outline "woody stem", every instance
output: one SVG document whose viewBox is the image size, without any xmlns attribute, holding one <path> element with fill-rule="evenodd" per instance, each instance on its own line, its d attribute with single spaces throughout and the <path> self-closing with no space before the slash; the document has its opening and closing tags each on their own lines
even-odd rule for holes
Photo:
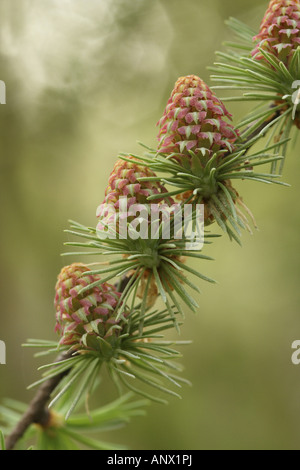
<svg viewBox="0 0 300 470">
<path fill-rule="evenodd" d="M 29 403 L 28 408 L 13 430 L 6 439 L 6 450 L 13 450 L 16 444 L 22 437 L 31 424 L 40 424 L 45 427 L 49 419 L 49 411 L 47 405 L 51 397 L 52 393 L 64 377 L 69 373 L 70 369 L 54 376 L 42 383 L 31 402 Z M 58 356 L 55 362 L 59 362 L 67 359 L 71 357 L 72 352 L 66 351 Z M 128 282 L 128 278 L 124 277 L 121 281 L 118 287 L 119 292 L 122 292 L 125 288 Z"/>
</svg>

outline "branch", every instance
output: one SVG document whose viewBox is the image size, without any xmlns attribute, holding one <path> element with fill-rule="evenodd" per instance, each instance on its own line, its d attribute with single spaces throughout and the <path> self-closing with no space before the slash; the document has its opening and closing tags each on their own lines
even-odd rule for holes
<svg viewBox="0 0 300 470">
<path fill-rule="evenodd" d="M 276 110 L 272 115 L 268 117 L 265 121 L 256 128 L 254 129 L 252 133 L 248 135 L 245 141 L 243 141 L 244 144 L 248 142 L 251 142 L 252 139 L 256 137 L 264 130 L 267 125 L 269 125 L 278 118 L 279 118 L 280 114 L 281 114 L 281 110 Z M 252 123 L 242 132 L 241 136 L 255 125 L 255 122 L 254 124 Z M 271 109 L 277 106 L 273 103 L 270 107 L 270 109 Z"/>
<path fill-rule="evenodd" d="M 21 439 L 28 427 L 33 423 L 40 424 L 44 427 L 47 423 L 49 418 L 49 412 L 46 406 L 47 402 L 48 402 L 53 391 L 63 378 L 67 375 L 69 371 L 64 371 L 64 372 L 44 382 L 38 390 L 27 410 L 10 435 L 6 439 L 6 450 L 12 450 L 19 439 Z M 70 352 L 63 352 L 57 357 L 56 361 L 58 362 L 70 358 Z"/>
<path fill-rule="evenodd" d="M 50 414 L 47 405 L 52 393 L 64 377 L 69 373 L 70 369 L 69 369 L 53 377 L 46 381 L 41 385 L 33 399 L 30 403 L 27 410 L 21 419 L 17 424 L 15 428 L 7 438 L 6 441 L 6 450 L 12 450 L 19 439 L 20 440 L 30 425 L 34 423 L 39 424 L 43 426 L 47 425 Z M 116 286 L 119 292 L 123 292 L 130 279 L 131 278 L 126 276 Z M 65 351 L 58 356 L 55 362 L 59 362 L 66 359 L 70 358 L 72 353 Z"/>
<path fill-rule="evenodd" d="M 21 439 L 28 428 L 32 423 L 40 424 L 45 427 L 49 419 L 49 411 L 47 407 L 47 404 L 50 399 L 52 393 L 60 382 L 69 372 L 69 370 L 55 376 L 44 382 L 43 383 L 30 403 L 26 412 L 6 440 L 6 450 L 12 450 L 19 439 Z M 259 126 L 247 137 L 246 141 L 249 142 L 255 137 L 269 124 L 277 119 L 281 111 L 277 111 Z M 116 286 L 119 292 L 123 292 L 130 280 L 130 276 L 128 277 L 125 276 Z M 70 357 L 70 352 L 64 352 L 58 356 L 55 362 L 58 362 L 66 359 Z M 251 124 L 247 129 L 252 128 Z"/>
</svg>

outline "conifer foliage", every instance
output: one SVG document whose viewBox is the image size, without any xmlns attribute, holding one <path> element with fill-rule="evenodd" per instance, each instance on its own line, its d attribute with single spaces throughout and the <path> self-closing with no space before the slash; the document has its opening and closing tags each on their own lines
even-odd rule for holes
<svg viewBox="0 0 300 470">
<path fill-rule="evenodd" d="M 165 404 L 167 395 L 180 397 L 178 392 L 187 381 L 182 377 L 177 348 L 189 342 L 176 339 L 182 322 L 187 321 L 186 310 L 197 311 L 199 306 L 194 296 L 201 282 L 214 282 L 204 271 L 213 250 L 212 242 L 224 232 L 239 244 L 243 228 L 251 232 L 256 225 L 253 215 L 243 200 L 243 188 L 246 183 L 284 184 L 281 180 L 283 161 L 286 156 L 291 132 L 300 129 L 300 34 L 300 0 L 271 0 L 258 31 L 253 31 L 247 26 L 232 18 L 227 22 L 237 37 L 237 42 L 228 44 L 228 52 L 219 52 L 211 80 L 219 84 L 211 88 L 197 75 L 181 76 L 176 82 L 158 124 L 157 146 L 142 146 L 146 150 L 139 155 L 127 153 L 119 155 L 109 177 L 106 189 L 99 188 L 99 208 L 90 208 L 97 216 L 89 227 L 72 220 L 68 233 L 75 238 L 65 244 L 78 250 L 63 254 L 76 257 L 76 261 L 62 269 L 56 282 L 53 321 L 58 337 L 57 341 L 29 340 L 25 346 L 43 349 L 39 355 L 61 355 L 41 367 L 43 375 L 32 387 L 48 387 L 49 393 L 36 411 L 27 412 L 23 404 L 9 402 L 0 408 L 8 448 L 12 448 L 29 429 L 25 437 L 33 435 L 33 422 L 39 425 L 36 449 L 74 448 L 80 443 L 92 448 L 115 448 L 111 445 L 82 436 L 80 425 L 87 430 L 125 421 L 140 414 L 150 399 Z M 108 406 L 89 412 L 92 419 L 72 413 L 92 394 L 106 384 L 100 381 L 105 367 L 121 397 Z M 224 103 L 236 100 L 261 103 L 261 107 L 252 111 L 237 124 Z M 202 207 L 203 223 L 201 241 L 198 231 L 197 205 Z M 192 210 L 187 221 L 179 217 L 188 205 Z M 174 328 L 175 340 L 165 340 L 165 332 Z M 218 96 L 225 88 L 237 93 L 228 97 Z M 185 224 L 193 226 L 193 246 Z M 80 259 L 83 255 L 91 257 L 91 264 L 83 264 Z M 261 139 L 268 136 L 267 144 Z M 2 448 L 6 444 L 1 436 Z"/>
</svg>

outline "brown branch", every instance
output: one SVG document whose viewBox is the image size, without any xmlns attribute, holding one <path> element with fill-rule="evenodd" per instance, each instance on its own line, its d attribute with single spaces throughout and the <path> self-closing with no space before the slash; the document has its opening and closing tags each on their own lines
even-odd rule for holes
<svg viewBox="0 0 300 470">
<path fill-rule="evenodd" d="M 25 432 L 32 423 L 46 425 L 49 418 L 49 412 L 46 406 L 53 391 L 63 378 L 68 374 L 69 370 L 68 370 L 47 380 L 41 385 L 33 399 L 29 405 L 27 410 L 21 419 L 6 440 L 6 450 L 12 450 L 19 439 L 21 439 Z M 70 358 L 70 352 L 63 352 L 57 357 L 56 361 L 58 362 Z"/>
<path fill-rule="evenodd" d="M 69 373 L 70 369 L 51 378 L 43 383 L 30 403 L 26 412 L 6 440 L 6 450 L 12 450 L 19 439 L 21 439 L 25 432 L 32 423 L 40 424 L 45 427 L 49 419 L 49 412 L 46 405 L 50 399 L 52 393 L 63 378 Z M 274 111 L 274 114 L 267 120 L 256 128 L 247 138 L 246 142 L 249 142 L 263 130 L 267 124 L 269 124 L 273 121 L 280 115 L 280 111 Z M 124 276 L 120 283 L 115 285 L 119 292 L 123 292 L 131 278 L 130 276 Z M 70 357 L 70 352 L 64 352 L 56 358 L 56 363 Z M 246 130 L 252 128 L 251 124 Z"/>
<path fill-rule="evenodd" d="M 272 122 L 276 120 L 280 115 L 281 114 L 281 110 L 276 110 L 273 114 L 260 125 L 256 128 L 254 130 L 247 138 L 243 143 L 249 142 L 254 138 L 258 136 L 265 128 L 268 125 Z M 244 132 L 245 132 L 252 128 L 253 127 L 253 123 L 246 128 Z M 272 104 L 270 107 L 271 109 L 276 106 L 276 104 Z"/>
<path fill-rule="evenodd" d="M 69 369 L 47 380 L 41 385 L 33 399 L 28 406 L 27 410 L 12 432 L 6 439 L 6 450 L 12 450 L 19 439 L 21 439 L 28 428 L 33 423 L 45 426 L 48 422 L 50 414 L 47 405 L 52 393 L 64 377 L 69 373 L 70 369 Z M 120 283 L 115 285 L 119 292 L 123 292 L 127 285 L 131 277 L 124 276 Z M 72 352 L 66 351 L 57 356 L 56 363 L 71 357 Z"/>
</svg>

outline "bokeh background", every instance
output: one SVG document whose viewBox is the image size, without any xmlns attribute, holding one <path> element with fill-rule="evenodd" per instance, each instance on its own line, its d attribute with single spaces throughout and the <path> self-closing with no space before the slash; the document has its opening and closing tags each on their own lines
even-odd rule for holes
<svg viewBox="0 0 300 470">
<path fill-rule="evenodd" d="M 102 202 L 104 188 L 119 151 L 140 152 L 138 141 L 155 146 L 157 130 L 156 126 L 178 75 L 197 74 L 210 83 L 208 67 L 216 59 L 214 54 L 231 35 L 223 21 L 233 15 L 257 29 L 268 2 L 259 0 L 90 0 L 0 0 L 0 77 L 7 85 L 7 105 L 0 105 L 0 281 L 1 285 L 0 338 L 7 343 L 7 365 L 0 365 L 0 398 L 9 397 L 28 402 L 34 394 L 25 387 L 40 376 L 35 370 L 39 364 L 30 351 L 20 346 L 28 338 L 55 339 L 53 297 L 56 277 L 66 260 L 59 256 L 68 237 L 64 232 L 70 218 L 94 226 L 96 206 Z M 132 449 L 300 449 L 300 368 L 291 363 L 291 343 L 300 337 L 299 300 L 299 273 L 300 187 L 298 182 L 299 166 L 299 147 L 291 144 L 283 178 L 291 188 L 244 182 L 237 187 L 256 217 L 260 230 L 252 235 L 243 234 L 243 249 L 223 236 L 205 250 L 216 259 L 198 268 L 218 281 L 217 286 L 201 283 L 200 310 L 196 315 L 187 312 L 180 339 L 191 339 L 194 343 L 183 348 L 184 376 L 194 384 L 182 390 L 182 400 L 171 399 L 168 406 L 150 405 L 145 418 L 136 418 L 124 429 L 100 438 L 125 444 Z M 108 381 L 103 382 L 97 403 L 105 403 L 117 394 Z M 250 109 L 245 105 L 228 105 L 236 121 Z"/>
</svg>

